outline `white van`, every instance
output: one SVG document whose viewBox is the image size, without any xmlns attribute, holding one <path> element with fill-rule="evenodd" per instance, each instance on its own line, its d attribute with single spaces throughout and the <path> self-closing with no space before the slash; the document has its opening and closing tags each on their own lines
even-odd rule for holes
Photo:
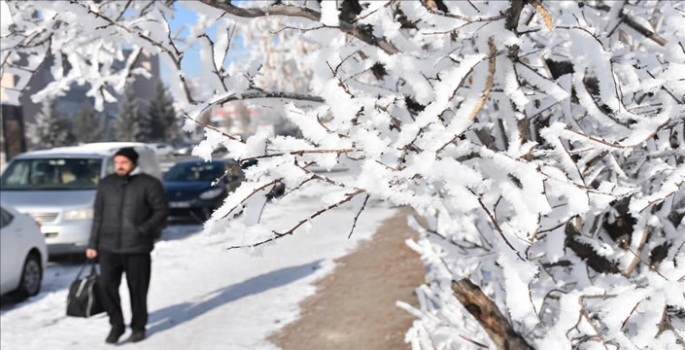
<svg viewBox="0 0 685 350">
<path fill-rule="evenodd" d="M 3 202 L 12 206 L 18 211 L 30 215 L 41 224 L 41 231 L 45 235 L 49 255 L 55 255 L 85 252 L 89 239 L 93 215 L 93 207 L 97 185 L 100 179 L 114 172 L 113 156 L 122 147 L 133 147 L 139 154 L 138 165 L 141 171 L 161 179 L 161 173 L 158 159 L 153 149 L 143 143 L 134 143 L 112 142 L 113 143 L 97 143 L 71 147 L 64 147 L 24 153 L 11 160 L 1 177 L 0 188 Z"/>
</svg>

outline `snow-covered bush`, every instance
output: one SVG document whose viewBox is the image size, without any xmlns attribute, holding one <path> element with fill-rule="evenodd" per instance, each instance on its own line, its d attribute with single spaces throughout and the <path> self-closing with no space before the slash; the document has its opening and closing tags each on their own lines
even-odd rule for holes
<svg viewBox="0 0 685 350">
<path fill-rule="evenodd" d="M 412 1 L 204 1 L 183 3 L 198 12 L 198 21 L 183 33 L 172 33 L 167 21 L 175 14 L 172 1 L 73 1 L 67 2 L 7 2 L 14 24 L 3 24 L 2 71 L 16 73 L 21 85 L 49 51 L 59 61 L 68 59 L 74 69 L 63 75 L 58 65 L 52 71 L 59 79 L 33 96 L 38 101 L 60 93 L 73 82 L 88 81 L 98 106 L 110 98 L 104 85 L 122 91 L 127 76 L 146 72 L 132 69 L 135 53 L 125 69 L 113 72 L 111 64 L 125 46 L 156 53 L 170 72 L 172 93 L 191 122 L 214 105 L 238 100 L 283 110 L 302 131 L 304 140 L 258 133 L 246 140 L 211 129 L 195 154 L 210 157 L 212 149 L 224 144 L 234 159 L 260 161 L 247 170 L 248 180 L 216 211 L 206 228 L 208 232 L 234 231 L 252 223 L 245 237 L 247 247 L 271 242 L 310 227 L 309 217 L 285 231 L 258 220 L 268 191 L 283 182 L 293 192 L 315 180 L 330 184 L 330 191 L 322 199 L 322 212 L 350 201 L 360 211 L 370 197 L 413 207 L 422 220 L 410 220 L 423 234 L 421 241 L 409 243 L 422 255 L 427 267 L 427 284 L 418 288 L 420 310 L 408 309 L 419 317 L 406 337 L 416 349 L 534 348 L 543 349 L 684 349 L 685 322 L 685 30 L 685 1 L 450 1 L 434 0 Z M 261 52 L 284 53 L 268 62 L 224 67 L 235 28 L 247 32 L 267 29 L 274 35 L 289 34 L 260 47 Z M 199 42 L 202 52 L 202 89 L 190 89 L 182 65 L 184 48 Z M 333 180 L 309 170 L 312 164 L 329 168 L 341 162 L 357 174 L 347 180 Z M 308 82 L 306 86 L 286 84 L 295 80 Z M 289 76 L 293 69 L 302 70 L 303 76 Z M 245 206 L 241 219 L 231 219 Z"/>
</svg>

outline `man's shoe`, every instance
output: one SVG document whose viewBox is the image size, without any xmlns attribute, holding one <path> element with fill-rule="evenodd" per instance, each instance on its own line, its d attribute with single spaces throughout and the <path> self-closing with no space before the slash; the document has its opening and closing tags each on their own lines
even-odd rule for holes
<svg viewBox="0 0 685 350">
<path fill-rule="evenodd" d="M 143 330 L 141 331 L 133 331 L 131 335 L 128 340 L 130 342 L 136 343 L 145 339 L 145 331 Z"/>
<path fill-rule="evenodd" d="M 115 328 L 113 327 L 110 331 L 110 332 L 105 341 L 105 342 L 109 344 L 113 344 L 117 343 L 120 337 L 124 334 L 125 330 L 124 328 Z"/>
</svg>

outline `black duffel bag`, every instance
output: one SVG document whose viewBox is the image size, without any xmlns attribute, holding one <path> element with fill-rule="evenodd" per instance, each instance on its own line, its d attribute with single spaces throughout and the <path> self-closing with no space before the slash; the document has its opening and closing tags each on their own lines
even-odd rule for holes
<svg viewBox="0 0 685 350">
<path fill-rule="evenodd" d="M 106 311 L 101 302 L 100 292 L 98 288 L 98 276 L 94 260 L 90 260 L 91 267 L 89 275 L 82 278 L 80 277 L 88 263 L 83 266 L 79 272 L 75 280 L 71 283 L 67 300 L 67 308 L 66 312 L 67 316 L 82 317 L 90 317 Z"/>
</svg>

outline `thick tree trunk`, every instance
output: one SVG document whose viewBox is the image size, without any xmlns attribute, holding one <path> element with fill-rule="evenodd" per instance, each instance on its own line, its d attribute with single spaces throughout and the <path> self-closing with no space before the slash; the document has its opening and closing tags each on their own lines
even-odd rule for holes
<svg viewBox="0 0 685 350">
<path fill-rule="evenodd" d="M 498 349 L 503 350 L 532 350 L 533 348 L 526 342 L 524 338 L 515 331 L 509 322 L 500 311 L 496 304 L 485 295 L 479 287 L 466 278 L 461 280 L 452 282 L 452 289 L 455 296 L 459 301 L 480 324 Z"/>
</svg>

